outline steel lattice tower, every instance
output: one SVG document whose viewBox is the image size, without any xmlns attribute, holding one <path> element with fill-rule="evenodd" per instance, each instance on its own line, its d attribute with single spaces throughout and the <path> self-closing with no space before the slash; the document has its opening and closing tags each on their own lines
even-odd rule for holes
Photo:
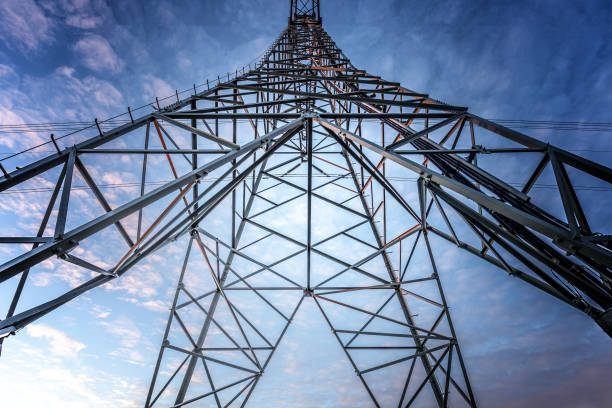
<svg viewBox="0 0 612 408">
<path fill-rule="evenodd" d="M 50 156 L 0 177 L 1 192 L 53 171 L 57 178 L 37 234 L 0 238 L 2 244 L 33 244 L 30 249 L 0 265 L 0 281 L 17 281 L 14 297 L 0 331 L 4 337 L 89 290 L 118 278 L 158 249 L 175 242 L 185 243 L 184 260 L 145 406 L 245 406 L 305 298 L 314 301 L 375 406 L 410 406 L 415 400 L 430 406 L 477 406 L 438 272 L 436 242 L 445 241 L 587 314 L 612 336 L 611 236 L 594 232 L 569 176 L 577 171 L 610 184 L 611 169 L 469 113 L 466 108 L 447 104 L 355 68 L 322 27 L 318 1 L 291 0 L 289 24 L 256 66 L 193 91 L 165 107 L 156 102 L 153 112 L 136 118 L 130 110 L 128 122 L 110 130 L 99 124 L 93 137 Z M 30 268 L 54 257 L 94 273 L 95 277 L 55 298 L 15 314 Z M 112 157 L 117 154 L 132 155 L 140 175 L 140 194 L 112 208 L 88 169 L 86 157 Z M 108 269 L 72 251 L 107 232 L 126 244 L 123 256 Z M 77 173 L 88 185 L 103 212 L 68 229 L 73 181 Z M 560 215 L 532 199 L 531 188 L 548 171 L 554 178 L 559 194 L 550 199 L 550 206 L 562 210 Z M 391 396 L 375 375 L 400 366 L 403 388 Z M 173 180 L 146 191 L 147 175 L 155 165 L 169 167 Z M 516 157 L 528 164 L 524 184 L 518 188 L 504 181 L 518 167 Z M 159 369 L 178 358 L 170 374 Z M 153 138 L 161 142 L 163 149 L 150 148 Z"/>
</svg>

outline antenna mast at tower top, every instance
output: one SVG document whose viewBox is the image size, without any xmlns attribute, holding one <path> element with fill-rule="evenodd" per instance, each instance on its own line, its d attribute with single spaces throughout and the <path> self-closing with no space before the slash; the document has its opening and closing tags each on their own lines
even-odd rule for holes
<svg viewBox="0 0 612 408">
<path fill-rule="evenodd" d="M 319 2 L 319 0 L 291 0 L 290 7 L 290 14 L 289 21 L 290 23 L 294 21 L 299 18 L 309 17 L 319 22 L 320 24 L 321 20 Z"/>
</svg>

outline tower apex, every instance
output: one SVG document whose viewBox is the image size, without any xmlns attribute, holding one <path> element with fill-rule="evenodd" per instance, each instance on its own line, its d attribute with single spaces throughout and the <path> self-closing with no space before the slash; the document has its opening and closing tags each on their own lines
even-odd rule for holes
<svg viewBox="0 0 612 408">
<path fill-rule="evenodd" d="M 294 21 L 299 18 L 303 18 L 307 17 L 315 20 L 319 22 L 321 21 L 319 2 L 319 0 L 290 0 L 290 12 L 289 21 L 290 23 Z"/>
</svg>

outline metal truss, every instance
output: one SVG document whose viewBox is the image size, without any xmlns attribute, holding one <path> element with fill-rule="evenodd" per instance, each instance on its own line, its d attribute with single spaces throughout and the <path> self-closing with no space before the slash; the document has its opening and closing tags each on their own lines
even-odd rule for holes
<svg viewBox="0 0 612 408">
<path fill-rule="evenodd" d="M 187 249 L 145 406 L 245 406 L 305 298 L 314 301 L 374 406 L 477 406 L 438 272 L 438 244 L 448 243 L 588 314 L 612 337 L 611 236 L 596 232 L 571 181 L 577 175 L 611 183 L 611 169 L 469 113 L 467 108 L 446 104 L 354 67 L 322 28 L 318 1 L 293 0 L 288 26 L 254 69 L 169 105 L 129 122 L 76 144 L 38 161 L 0 177 L 0 192 L 51 174 L 57 179 L 36 234 L 0 237 L 1 244 L 31 244 L 31 248 L 0 265 L 0 282 L 15 282 L 15 294 L 0 329 L 4 338 L 81 294 L 120 277 L 153 252 L 171 243 L 185 243 Z M 61 295 L 15 313 L 31 268 L 53 258 L 89 271 L 95 276 Z M 139 195 L 112 207 L 88 169 L 87 158 L 130 155 L 140 168 Z M 72 251 L 109 231 L 124 244 L 123 255 L 108 269 Z M 101 207 L 103 213 L 67 229 L 75 175 L 80 175 Z M 172 180 L 147 191 L 147 176 L 155 166 L 169 168 Z M 542 176 L 553 181 L 559 194 L 542 201 L 531 190 Z M 402 389 L 389 393 L 388 378 L 401 378 Z M 152 138 L 161 142 L 162 149 L 149 148 Z M 144 140 L 143 148 L 121 140 Z M 521 186 L 514 185 L 517 175 L 525 179 Z"/>
</svg>

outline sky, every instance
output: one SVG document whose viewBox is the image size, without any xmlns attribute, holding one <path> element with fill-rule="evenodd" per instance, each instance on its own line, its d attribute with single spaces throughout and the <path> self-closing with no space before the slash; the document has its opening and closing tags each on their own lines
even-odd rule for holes
<svg viewBox="0 0 612 408">
<path fill-rule="evenodd" d="M 609 121 L 612 92 L 612 6 L 609 2 L 519 1 L 320 1 L 324 28 L 356 66 L 448 103 L 469 107 L 471 111 L 486 118 L 600 122 Z M 176 4 L 160 1 L 62 1 L 4 0 L 0 5 L 0 125 L 103 119 L 181 90 L 238 69 L 261 56 L 286 25 L 289 6 L 286 1 L 184 1 Z M 471 257 L 455 258 L 452 246 L 441 251 L 441 275 L 473 386 L 481 406 L 535 406 L 600 407 L 612 398 L 609 369 L 612 364 L 612 342 L 587 316 Z M 169 246 L 116 282 L 93 291 L 32 324 L 5 342 L 0 363 L 0 390 L 7 405 L 27 407 L 141 407 L 161 340 L 183 253 Z M 264 406 L 276 397 L 287 406 L 366 406 L 354 374 L 311 302 L 305 301 L 271 366 L 252 398 L 253 406 Z M 610 133 L 544 130 L 527 130 L 530 135 L 611 166 Z M 33 284 L 24 295 L 23 306 L 34 304 L 39 294 L 58 293 L 76 285 L 84 277 L 82 273 L 50 267 L 33 274 Z M 11 212 L 38 213 L 42 205 L 21 196 L 2 196 L 0 226 L 7 231 L 14 227 Z M 0 134 L 1 156 L 49 140 L 46 133 Z M 132 182 L 137 176 L 118 171 L 96 174 L 107 183 Z M 610 201 L 609 190 L 590 195 L 594 209 Z M 44 149 L 22 159 L 27 163 L 45 153 Z M 610 227 L 607 213 L 603 212 L 599 224 Z M 2 311 L 10 292 L 0 292 Z M 284 381 L 273 381 L 273 373 L 280 373 Z"/>
</svg>

